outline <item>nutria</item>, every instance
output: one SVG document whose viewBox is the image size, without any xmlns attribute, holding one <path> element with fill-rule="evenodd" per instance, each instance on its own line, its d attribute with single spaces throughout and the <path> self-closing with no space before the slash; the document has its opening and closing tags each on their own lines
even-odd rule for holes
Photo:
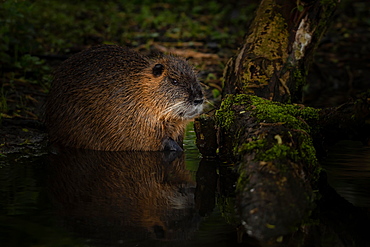
<svg viewBox="0 0 370 247">
<path fill-rule="evenodd" d="M 157 55 L 153 57 L 146 57 L 130 49 L 113 45 L 103 45 L 85 50 L 72 56 L 64 62 L 56 71 L 46 106 L 46 124 L 49 130 L 50 142 L 78 148 L 111 151 L 130 150 L 153 151 L 170 150 L 181 151 L 185 125 L 192 119 L 201 113 L 204 97 L 194 69 L 185 59 L 171 55 Z"/>
</svg>

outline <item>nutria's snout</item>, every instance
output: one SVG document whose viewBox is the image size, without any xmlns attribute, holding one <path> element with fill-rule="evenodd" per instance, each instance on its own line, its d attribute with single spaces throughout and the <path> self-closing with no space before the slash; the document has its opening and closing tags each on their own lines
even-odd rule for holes
<svg viewBox="0 0 370 247">
<path fill-rule="evenodd" d="M 188 92 L 189 96 L 188 97 L 184 102 L 183 104 L 179 104 L 180 112 L 180 117 L 186 119 L 192 119 L 201 114 L 203 110 L 204 97 L 203 92 L 201 87 L 197 81 L 194 81 L 194 82 L 190 84 L 190 89 Z"/>
<path fill-rule="evenodd" d="M 181 101 L 178 102 L 169 107 L 165 113 L 167 113 L 172 112 L 174 116 L 178 116 L 181 119 L 189 119 L 189 120 L 194 118 L 202 113 L 203 109 L 204 98 L 203 93 L 201 93 L 196 96 L 192 95 L 185 100 Z"/>
<path fill-rule="evenodd" d="M 193 101 L 194 105 L 197 105 L 195 106 L 203 104 L 203 100 L 204 102 L 203 98 L 197 98 L 199 99 L 196 99 Z"/>
<path fill-rule="evenodd" d="M 204 97 L 202 89 L 199 83 L 194 83 L 195 86 L 193 86 L 191 92 L 190 91 L 190 96 L 189 100 L 193 102 L 194 105 L 202 105 L 204 101 Z"/>
<path fill-rule="evenodd" d="M 191 119 L 201 114 L 203 110 L 203 106 L 204 98 L 201 88 L 199 86 L 199 90 L 194 94 L 190 97 L 189 102 L 193 103 L 192 104 L 192 105 L 184 115 L 183 117 L 186 119 Z"/>
</svg>

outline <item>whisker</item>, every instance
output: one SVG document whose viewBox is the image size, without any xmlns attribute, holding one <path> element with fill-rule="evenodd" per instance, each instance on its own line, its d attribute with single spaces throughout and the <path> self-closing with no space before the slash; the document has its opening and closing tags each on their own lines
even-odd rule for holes
<svg viewBox="0 0 370 247">
<path fill-rule="evenodd" d="M 183 102 L 177 102 L 177 103 L 169 107 L 165 110 L 163 114 L 166 115 L 170 113 L 171 112 L 176 113 L 174 114 L 178 114 L 181 109 L 181 107 L 178 107 L 183 104 L 185 103 Z"/>
<path fill-rule="evenodd" d="M 216 107 L 216 105 L 212 102 L 207 99 L 205 99 L 205 102 L 213 107 Z"/>
</svg>

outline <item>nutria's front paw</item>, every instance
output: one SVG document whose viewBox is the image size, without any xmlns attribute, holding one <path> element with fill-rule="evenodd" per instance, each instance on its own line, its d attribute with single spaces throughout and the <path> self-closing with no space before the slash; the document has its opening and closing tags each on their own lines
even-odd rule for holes
<svg viewBox="0 0 370 247">
<path fill-rule="evenodd" d="M 183 148 L 179 146 L 179 144 L 171 138 L 166 138 L 163 142 L 163 150 L 166 151 L 173 151 L 182 152 L 183 150 Z"/>
</svg>

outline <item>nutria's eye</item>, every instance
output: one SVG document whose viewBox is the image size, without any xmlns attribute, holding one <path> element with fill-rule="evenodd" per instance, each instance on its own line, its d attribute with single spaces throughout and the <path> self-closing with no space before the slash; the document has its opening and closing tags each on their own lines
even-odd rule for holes
<svg viewBox="0 0 370 247">
<path fill-rule="evenodd" d="M 170 79 L 171 83 L 176 86 L 179 85 L 179 84 L 178 80 L 171 78 Z"/>
<path fill-rule="evenodd" d="M 164 68 L 165 67 L 161 64 L 157 64 L 153 67 L 152 71 L 153 75 L 157 77 L 161 75 L 162 75 Z"/>
</svg>

